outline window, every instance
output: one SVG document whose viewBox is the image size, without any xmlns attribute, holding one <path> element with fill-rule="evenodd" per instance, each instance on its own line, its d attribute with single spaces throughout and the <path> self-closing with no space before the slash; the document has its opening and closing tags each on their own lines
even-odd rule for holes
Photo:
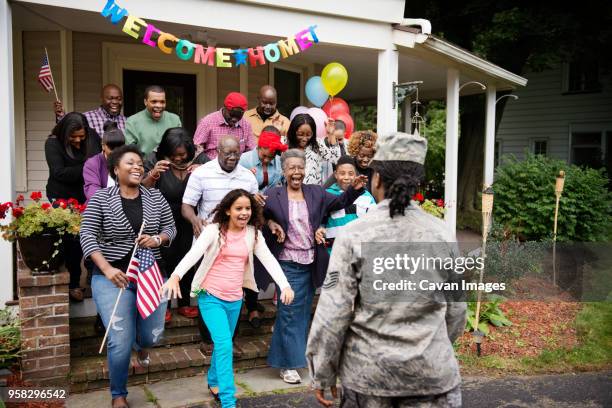
<svg viewBox="0 0 612 408">
<path fill-rule="evenodd" d="M 541 155 L 546 156 L 547 154 L 547 140 L 534 140 L 532 144 L 532 151 L 534 155 Z"/>
<path fill-rule="evenodd" d="M 601 91 L 601 87 L 599 75 L 599 64 L 595 61 L 582 60 L 569 63 L 566 68 L 566 87 L 565 91 L 568 93 L 573 93 L 596 92 Z"/>
<path fill-rule="evenodd" d="M 593 168 L 601 168 L 604 164 L 604 133 L 600 131 L 576 131 L 571 133 L 571 163 L 580 166 L 585 166 Z"/>
</svg>

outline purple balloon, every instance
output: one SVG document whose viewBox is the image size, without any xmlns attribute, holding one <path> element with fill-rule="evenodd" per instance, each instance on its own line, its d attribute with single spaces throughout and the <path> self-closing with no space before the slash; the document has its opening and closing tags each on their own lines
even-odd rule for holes
<svg viewBox="0 0 612 408">
<path fill-rule="evenodd" d="M 312 108 L 308 109 L 307 113 L 314 119 L 316 126 L 316 132 L 318 138 L 326 138 L 326 133 L 325 123 L 328 118 L 326 114 L 321 108 Z"/>
<path fill-rule="evenodd" d="M 299 106 L 295 108 L 294 108 L 290 115 L 290 120 L 294 120 L 292 119 L 298 114 L 308 113 L 308 109 L 310 108 L 303 106 Z"/>
</svg>

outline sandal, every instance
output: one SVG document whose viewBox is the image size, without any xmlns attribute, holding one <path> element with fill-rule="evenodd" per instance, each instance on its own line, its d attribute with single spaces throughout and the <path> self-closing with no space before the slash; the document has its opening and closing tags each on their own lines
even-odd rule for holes
<svg viewBox="0 0 612 408">
<path fill-rule="evenodd" d="M 215 401 L 220 402 L 219 392 L 215 393 L 210 386 L 211 385 L 208 385 L 208 389 L 210 393 L 215 400 Z"/>
<path fill-rule="evenodd" d="M 139 367 L 145 368 L 149 367 L 150 363 L 150 355 L 147 351 L 147 353 L 146 357 L 142 358 L 140 356 L 140 352 L 138 352 L 136 353 L 136 357 L 137 363 L 141 366 Z"/>
</svg>

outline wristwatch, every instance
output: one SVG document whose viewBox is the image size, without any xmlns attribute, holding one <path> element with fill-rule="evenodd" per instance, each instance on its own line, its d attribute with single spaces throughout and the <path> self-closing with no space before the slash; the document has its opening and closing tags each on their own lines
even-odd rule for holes
<svg viewBox="0 0 612 408">
<path fill-rule="evenodd" d="M 158 235 L 156 235 L 151 238 L 154 238 L 157 243 L 157 245 L 159 248 L 162 244 L 162 240 L 160 236 Z"/>
</svg>

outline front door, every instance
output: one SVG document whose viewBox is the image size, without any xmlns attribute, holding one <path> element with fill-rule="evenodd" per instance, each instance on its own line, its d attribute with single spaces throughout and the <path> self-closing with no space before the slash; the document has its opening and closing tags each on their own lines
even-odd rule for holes
<svg viewBox="0 0 612 408">
<path fill-rule="evenodd" d="M 127 70 L 123 70 L 124 110 L 124 115 L 129 116 L 143 109 L 144 109 L 144 91 L 147 86 L 154 85 L 162 86 L 166 92 L 166 110 L 173 113 L 177 114 L 181 119 L 183 126 L 193 134 L 195 131 L 197 123 L 196 82 L 196 75 L 190 74 L 180 74 L 160 72 Z"/>
</svg>

